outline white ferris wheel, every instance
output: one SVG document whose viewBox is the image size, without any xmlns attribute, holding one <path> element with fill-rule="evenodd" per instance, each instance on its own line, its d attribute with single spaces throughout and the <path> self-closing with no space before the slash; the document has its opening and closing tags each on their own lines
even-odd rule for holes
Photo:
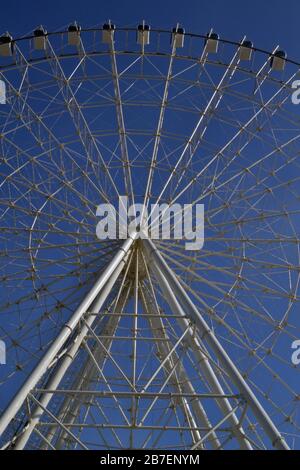
<svg viewBox="0 0 300 470">
<path fill-rule="evenodd" d="M 292 346 L 300 337 L 299 305 L 300 245 L 299 233 L 300 161 L 300 113 L 291 100 L 294 81 L 300 78 L 299 66 L 277 47 L 271 53 L 257 48 L 245 37 L 239 42 L 223 40 L 213 30 L 204 35 L 187 33 L 179 24 L 171 30 L 153 29 L 144 22 L 136 28 L 118 28 L 110 22 L 98 28 L 81 28 L 76 22 L 64 30 L 49 32 L 39 26 L 29 37 L 12 38 L 8 33 L 0 37 L 0 79 L 7 96 L 0 108 L 0 259 L 0 338 L 6 346 L 6 364 L 0 365 L 1 403 L 0 433 L 2 449 L 276 449 L 300 448 L 299 370 L 292 360 Z M 142 239 L 133 231 L 126 239 L 100 240 L 96 237 L 97 205 L 107 202 L 116 206 L 120 196 L 146 204 L 204 204 L 205 240 L 201 250 L 185 250 L 185 239 Z"/>
</svg>

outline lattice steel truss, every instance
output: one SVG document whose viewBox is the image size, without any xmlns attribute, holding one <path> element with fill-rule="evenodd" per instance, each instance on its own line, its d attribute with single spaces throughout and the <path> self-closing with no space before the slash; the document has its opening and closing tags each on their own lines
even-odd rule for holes
<svg viewBox="0 0 300 470">
<path fill-rule="evenodd" d="M 294 80 L 299 79 L 299 65 L 289 60 L 276 47 L 271 54 L 254 48 L 244 37 L 240 43 L 222 40 L 211 32 L 206 36 L 185 33 L 178 25 L 172 32 L 139 28 L 137 44 L 135 28 L 114 28 L 110 23 L 102 28 L 86 29 L 64 32 L 37 34 L 8 43 L 0 44 L 0 79 L 5 83 L 7 104 L 0 107 L 1 182 L 0 186 L 1 292 L 0 338 L 7 344 L 7 364 L 0 367 L 3 401 L 0 428 L 3 449 L 159 449 L 278 449 L 299 448 L 299 371 L 291 360 L 291 343 L 300 337 L 300 325 L 297 310 L 299 278 L 299 111 L 291 101 Z M 116 203 L 121 195 L 148 207 L 153 203 L 205 204 L 205 245 L 200 251 L 185 250 L 185 240 L 141 240 L 135 231 L 124 239 L 99 241 L 96 236 L 96 206 L 101 203 Z"/>
</svg>

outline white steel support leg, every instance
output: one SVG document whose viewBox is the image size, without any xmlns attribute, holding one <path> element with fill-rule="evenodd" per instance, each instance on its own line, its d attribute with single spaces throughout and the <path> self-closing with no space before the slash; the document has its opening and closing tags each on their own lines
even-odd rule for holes
<svg viewBox="0 0 300 470">
<path fill-rule="evenodd" d="M 100 276 L 74 313 L 62 329 L 60 333 L 53 342 L 13 399 L 0 418 L 0 435 L 2 434 L 10 422 L 18 412 L 28 395 L 42 377 L 64 344 L 76 327 L 84 314 L 89 308 L 96 297 L 116 270 L 120 265 L 129 251 L 137 235 L 135 232 L 125 241 L 107 267 Z"/>
<path fill-rule="evenodd" d="M 97 373 L 97 369 L 89 356 L 83 367 L 85 372 L 77 377 L 75 383 L 71 387 L 75 390 L 88 390 L 89 382 L 93 374 Z M 70 424 L 73 424 L 78 416 L 81 404 L 78 399 L 77 403 L 72 407 L 72 396 L 68 395 L 65 400 L 60 411 L 60 416 L 63 417 L 64 421 Z M 108 323 L 105 327 L 106 334 L 109 336 L 113 336 L 118 326 L 120 319 L 118 316 L 114 316 L 109 319 Z M 98 350 L 98 346 L 96 346 L 95 359 L 99 368 L 103 370 L 107 359 L 107 357 L 103 352 Z M 54 444 L 55 436 L 51 441 L 54 445 L 55 449 L 59 450 L 64 448 L 66 433 L 62 430 L 60 435 L 57 438 Z M 127 291 L 125 298 L 126 299 L 120 298 L 119 302 L 116 306 L 115 310 L 122 312 L 128 298 L 128 293 Z M 108 339 L 107 341 L 104 340 L 105 347 L 109 350 L 111 346 L 112 340 Z M 112 393 L 113 390 L 107 385 Z M 88 326 L 91 323 L 87 322 Z"/>
<path fill-rule="evenodd" d="M 168 337 L 164 329 L 164 325 L 162 317 L 160 316 L 160 312 L 151 278 L 144 254 L 142 251 L 142 255 L 145 268 L 150 286 L 150 290 L 154 303 L 153 307 L 150 297 L 147 301 L 147 292 L 142 292 L 144 304 L 145 312 L 150 312 L 153 310 L 157 314 L 153 317 L 149 315 L 149 321 L 152 331 L 156 331 L 156 335 L 163 337 Z M 209 428 L 213 428 L 200 401 L 198 400 L 192 400 L 191 405 L 194 414 L 199 423 L 204 427 Z M 178 375 L 183 391 L 190 394 L 195 394 L 194 388 L 190 380 L 188 380 L 186 372 L 182 363 L 180 363 L 178 367 Z M 170 354 L 170 348 L 167 342 L 165 343 L 157 342 L 157 347 L 162 357 L 164 358 Z M 213 448 L 218 449 L 220 448 L 220 443 L 215 433 L 211 433 L 211 444 Z M 177 356 L 174 352 L 175 359 L 170 361 L 169 366 L 171 369 L 177 361 Z M 181 391 L 179 385 L 176 381 L 173 385 L 180 393 Z M 182 329 L 184 330 L 189 326 L 187 321 Z M 168 369 L 166 373 L 169 373 Z"/>
<path fill-rule="evenodd" d="M 54 370 L 47 383 L 45 388 L 51 390 L 55 390 L 64 376 L 68 368 L 71 364 L 81 345 L 83 340 L 88 332 L 88 327 L 84 324 L 79 334 L 76 337 L 73 344 L 64 357 L 58 368 Z M 39 399 L 39 403 L 44 407 L 38 405 L 32 413 L 32 417 L 26 427 L 26 428 L 16 441 L 15 450 L 20 450 L 24 448 L 34 428 L 39 421 L 43 412 L 43 408 L 46 408 L 53 396 L 53 393 L 46 393 Z M 94 313 L 100 310 L 102 306 L 114 285 L 124 266 L 121 262 L 120 264 L 96 299 L 92 304 L 90 308 Z M 91 327 L 97 317 L 96 316 L 89 316 L 87 322 Z"/>
<path fill-rule="evenodd" d="M 184 330 L 189 329 L 188 333 L 185 338 L 191 347 L 196 358 L 199 366 L 202 370 L 205 377 L 213 393 L 220 395 L 224 395 L 223 389 L 215 373 L 210 364 L 208 359 L 201 350 L 202 349 L 195 336 L 191 327 L 189 327 L 189 320 L 187 320 L 185 313 L 177 300 L 165 276 L 159 269 L 155 262 L 155 260 L 151 266 L 154 270 L 158 281 L 168 303 L 175 314 L 182 317 L 182 320 L 178 317 L 178 323 Z M 232 426 L 232 432 L 236 437 L 242 450 L 251 450 L 252 448 L 251 444 L 249 443 L 236 415 L 232 411 L 231 405 L 227 397 L 215 400 L 225 416 L 229 415 L 229 420 Z"/>
<path fill-rule="evenodd" d="M 270 439 L 273 447 L 277 449 L 288 450 L 289 448 L 286 442 L 274 424 L 271 419 L 258 400 L 236 367 L 203 318 L 198 310 L 181 285 L 173 271 L 169 267 L 151 240 L 145 238 L 144 243 L 150 266 L 154 265 L 162 281 L 165 278 L 173 292 L 181 303 L 186 313 L 194 322 L 198 327 L 200 336 L 205 338 L 207 343 L 217 356 L 220 362 L 239 391 L 244 399 L 248 404 L 252 411 Z"/>
<path fill-rule="evenodd" d="M 83 372 L 78 375 L 73 383 L 72 388 L 75 390 L 82 390 L 87 388 L 88 382 L 88 378 L 90 374 L 90 370 L 95 369 L 94 364 L 90 362 L 90 357 L 83 366 Z M 75 420 L 80 404 L 76 403 L 75 407 L 69 406 L 72 402 L 72 396 L 66 396 L 58 415 L 62 417 L 67 409 L 67 416 L 64 417 L 65 421 L 72 424 Z M 129 291 L 128 289 L 125 295 L 125 299 L 121 294 L 124 288 L 124 280 L 128 271 L 128 266 L 122 278 L 122 282 L 118 293 L 115 300 L 114 298 L 115 309 L 121 312 L 128 299 Z M 96 315 L 89 315 L 89 316 L 80 333 L 80 338 L 76 339 L 76 344 L 79 340 L 81 344 L 85 335 L 88 331 L 88 327 L 92 326 L 97 317 Z M 122 266 L 121 264 L 106 285 L 101 295 L 105 295 L 103 292 L 111 289 L 122 270 Z M 108 324 L 105 327 L 109 334 L 113 335 L 113 333 L 116 329 L 119 321 L 119 317 L 113 317 L 109 318 Z M 64 444 L 64 438 L 66 433 L 63 430 L 55 443 L 55 449 L 61 449 Z M 55 436 L 56 426 L 50 428 L 46 436 L 46 440 L 53 442 Z M 99 361 L 98 366 L 103 368 L 107 357 L 101 352 L 97 358 Z M 98 299 L 94 301 L 99 305 L 93 305 L 91 308 L 92 313 L 96 313 L 94 309 L 101 308 L 101 305 Z M 109 349 L 111 344 L 111 339 L 104 345 Z M 127 259 L 129 258 L 129 254 L 127 254 L 123 261 L 123 264 L 127 263 Z M 92 317 L 94 320 L 90 321 Z"/>
<path fill-rule="evenodd" d="M 210 429 L 212 427 L 200 402 L 193 400 L 191 404 L 193 411 L 192 411 L 187 399 L 184 397 L 178 397 L 176 400 L 181 407 L 185 415 L 187 415 L 187 422 L 191 422 L 193 427 L 197 428 L 197 423 L 194 417 L 194 413 L 202 426 Z M 175 391 L 180 394 L 186 392 L 190 394 L 196 394 L 190 382 L 187 379 L 187 375 L 181 363 L 178 364 L 177 371 L 178 378 L 170 376 L 170 382 Z M 148 321 L 153 332 L 153 335 L 161 339 L 170 339 L 164 330 L 164 326 L 161 317 L 157 316 L 149 317 Z M 170 347 L 167 342 L 157 341 L 157 349 L 163 361 L 164 359 L 170 355 Z M 166 361 L 165 366 L 166 374 L 170 375 L 178 360 L 178 356 L 175 351 L 171 356 L 170 359 Z M 150 302 L 142 291 L 142 297 L 144 309 L 147 314 L 153 311 L 150 307 Z M 196 429 L 191 431 L 194 442 L 199 442 L 201 438 L 200 432 Z M 216 450 L 220 445 L 215 435 L 214 439 L 211 443 Z"/>
<path fill-rule="evenodd" d="M 89 383 L 89 377 L 91 374 L 90 369 L 97 371 L 95 366 L 89 357 L 84 365 L 85 373 L 78 377 L 77 378 L 77 383 L 71 386 L 75 390 L 86 390 Z M 75 421 L 81 404 L 77 402 L 73 410 L 70 404 L 72 401 L 72 396 L 69 396 L 63 406 L 60 415 L 64 415 L 65 410 L 67 415 L 64 417 L 64 421 L 71 424 Z M 106 334 L 113 337 L 121 317 L 113 316 L 109 318 L 108 324 L 105 327 Z M 107 357 L 101 349 L 95 356 L 99 368 L 103 370 Z M 63 430 L 55 444 L 55 449 L 61 449 L 64 447 L 65 433 Z M 124 300 L 122 297 L 117 304 L 115 310 L 121 313 L 128 298 L 128 292 L 127 292 Z M 111 346 L 112 340 L 109 339 L 103 342 L 108 351 Z M 87 321 L 88 326 L 92 326 L 92 322 Z M 85 324 L 84 328 L 88 333 L 88 329 Z M 108 390 L 112 391 L 110 386 Z M 99 349 L 98 346 L 95 347 Z"/>
</svg>

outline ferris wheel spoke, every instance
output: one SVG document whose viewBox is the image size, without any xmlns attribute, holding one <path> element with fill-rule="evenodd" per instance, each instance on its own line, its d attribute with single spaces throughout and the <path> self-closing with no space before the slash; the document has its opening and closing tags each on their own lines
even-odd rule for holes
<svg viewBox="0 0 300 470">
<path fill-rule="evenodd" d="M 243 125 L 241 127 L 233 137 L 214 155 L 212 157 L 209 161 L 196 175 L 172 200 L 173 203 L 186 192 L 189 187 L 193 185 L 204 172 L 218 159 L 224 155 L 224 153 L 241 134 L 243 132 L 248 131 L 248 127 L 250 127 L 255 122 L 257 118 L 274 99 L 285 89 L 286 85 L 281 85 L 277 91 L 267 101 L 263 106 L 259 108 L 247 122 Z M 298 135 L 283 144 L 279 147 L 280 149 L 284 147 L 294 140 L 298 138 Z M 255 166 L 262 161 L 262 159 L 258 159 L 247 169 L 251 170 Z M 289 84 L 292 80 L 296 74 L 294 74 L 288 81 Z M 251 139 L 249 139 L 244 146 L 243 149 L 244 150 L 246 145 L 248 145 Z M 234 179 L 239 176 L 239 173 L 234 175 Z M 278 148 L 276 148 L 272 153 L 278 152 Z M 231 162 L 236 156 L 229 161 Z M 159 196 L 158 200 L 161 198 Z"/>
<path fill-rule="evenodd" d="M 109 46 L 111 58 L 112 79 L 114 86 L 115 103 L 118 126 L 119 138 L 120 140 L 121 156 L 123 164 L 124 179 L 126 191 L 126 193 L 129 197 L 132 204 L 134 204 L 134 193 L 132 180 L 131 173 L 131 164 L 129 160 L 128 150 L 127 145 L 127 136 L 125 126 L 124 116 L 123 111 L 123 106 L 119 79 L 120 75 L 118 71 L 116 53 L 115 49 L 114 40 L 112 36 Z"/>
<path fill-rule="evenodd" d="M 15 305 L 19 305 L 22 301 L 23 304 L 26 300 L 32 300 L 36 298 L 38 299 L 38 292 L 47 293 L 55 299 L 55 304 L 57 304 L 57 300 L 56 295 L 61 292 L 67 290 L 71 290 L 72 293 L 78 291 L 78 287 L 84 287 L 85 283 L 88 284 L 95 276 L 92 272 L 91 276 L 85 282 L 79 281 L 79 284 L 74 286 L 59 290 L 53 291 L 52 286 L 60 283 L 61 279 L 66 277 L 66 272 L 62 275 L 53 275 L 53 277 L 50 277 L 48 283 L 42 284 L 41 288 L 36 290 L 33 294 L 23 295 L 17 298 L 13 303 L 11 301 L 8 306 L 11 307 L 15 304 Z M 68 275 L 76 278 L 82 271 L 82 267 L 78 267 L 68 272 Z M 91 260 L 87 266 L 95 264 L 98 268 L 99 264 L 99 261 L 103 260 L 103 253 L 99 257 L 95 257 L 95 259 Z M 94 249 L 88 254 L 98 254 L 98 249 Z M 108 254 L 113 253 L 111 245 L 109 245 L 109 250 Z M 77 255 L 71 257 L 76 260 Z M 64 303 L 62 302 L 60 307 L 64 307 Z M 49 264 L 56 265 L 53 261 Z"/>
<path fill-rule="evenodd" d="M 264 292 L 267 295 L 275 295 L 278 297 L 288 298 L 292 300 L 296 301 L 297 299 L 294 294 L 289 291 L 282 286 L 277 283 L 269 276 L 262 272 L 262 276 L 267 284 L 265 285 L 261 282 L 263 281 L 257 282 L 253 280 L 248 275 L 247 282 L 247 286 L 252 286 L 253 294 L 255 290 Z M 234 288 L 235 284 L 245 283 L 245 279 L 242 274 L 242 266 L 237 273 L 231 272 L 233 270 L 216 267 L 211 267 L 211 271 L 217 271 L 223 274 L 225 274 L 230 278 L 232 278 L 235 282 L 232 283 L 232 288 Z M 173 261 L 170 255 L 165 254 L 165 256 L 179 266 L 182 266 L 182 272 L 190 273 L 194 276 L 198 276 L 194 272 L 194 268 L 188 268 L 184 267 L 184 264 L 177 261 Z M 210 265 L 203 263 L 208 270 Z M 272 269 L 276 269 L 274 268 L 277 267 L 272 265 Z M 218 285 L 222 286 L 222 283 L 217 283 Z M 271 287 L 272 284 L 276 287 Z M 178 258 L 178 252 L 177 255 Z"/>
<path fill-rule="evenodd" d="M 205 108 L 191 135 L 188 139 L 187 143 L 184 149 L 176 163 L 174 170 L 180 167 L 181 162 L 187 157 L 187 161 L 173 191 L 173 196 L 179 186 L 185 174 L 186 170 L 191 164 L 193 158 L 204 137 L 209 124 L 222 100 L 224 94 L 223 90 L 229 87 L 231 81 L 238 66 L 240 61 L 239 54 L 239 50 L 237 50 L 234 55 L 220 80 L 218 84 L 214 86 L 214 91 Z M 167 188 L 168 181 L 163 189 Z M 244 37 L 242 41 L 246 38 Z"/>
<path fill-rule="evenodd" d="M 299 335 L 298 309 L 300 284 L 299 201 L 299 118 L 291 100 L 292 82 L 299 77 L 299 66 L 277 49 L 269 53 L 256 48 L 244 38 L 238 43 L 223 40 L 211 30 L 207 35 L 191 35 L 178 25 L 171 31 L 155 30 L 144 22 L 137 28 L 116 28 L 110 23 L 102 27 L 82 28 L 77 25 L 49 34 L 41 27 L 27 38 L 13 39 L 10 57 L 0 56 L 0 78 L 6 84 L 7 102 L 0 112 L 0 158 L 1 338 L 7 345 L 8 365 L 0 370 L 0 382 L 4 392 L 3 408 L 17 389 L 23 400 L 17 413 L 8 405 L 4 415 L 6 432 L 1 441 L 5 448 L 50 449 L 114 449 L 141 448 L 186 450 L 191 448 L 212 449 L 298 447 L 300 434 L 297 374 L 292 346 Z M 118 196 L 127 194 L 130 203 L 144 201 L 149 219 L 150 203 L 177 205 L 169 220 L 170 236 L 151 239 L 97 239 L 98 206 L 102 203 L 113 205 L 118 218 Z M 106 299 L 99 310 L 86 303 L 75 326 L 70 324 L 100 274 L 102 280 L 99 295 Z M 188 203 L 194 211 L 188 234 L 184 223 L 178 239 L 180 222 L 177 211 Z M 201 235 L 196 204 L 204 204 L 204 244 L 200 251 L 189 245 Z M 48 361 L 45 374 L 38 367 L 46 356 Z M 163 234 L 164 222 L 160 213 L 159 226 Z"/>
<path fill-rule="evenodd" d="M 150 163 L 149 167 L 149 171 L 146 186 L 144 200 L 144 207 L 147 207 L 151 196 L 152 187 L 154 174 L 157 160 L 163 126 L 169 91 L 172 75 L 173 67 L 173 63 L 176 56 L 176 40 L 174 39 L 172 43 L 172 49 L 171 54 L 169 59 L 168 68 L 167 74 L 165 78 L 165 83 L 163 93 L 161 100 L 160 109 L 156 130 L 152 154 Z M 143 213 L 141 218 L 143 219 Z"/>
<path fill-rule="evenodd" d="M 50 138 L 54 140 L 57 146 L 64 151 L 80 171 L 82 170 L 75 161 L 72 157 L 70 152 L 66 148 L 64 145 L 57 141 L 54 136 L 46 126 L 41 124 L 44 122 L 35 114 L 31 108 L 29 108 L 27 104 L 28 112 L 33 114 L 35 116 L 31 121 L 35 123 L 38 122 L 38 126 L 40 126 L 50 134 Z M 49 150 L 44 148 L 44 152 L 32 159 L 31 155 L 27 154 L 29 160 L 23 164 L 24 167 L 34 163 L 40 166 L 43 170 L 44 168 L 43 164 L 40 162 L 38 157 L 48 154 Z M 38 143 L 43 149 L 43 144 L 41 140 L 36 135 L 33 131 L 32 127 L 29 127 L 25 122 L 26 129 L 28 129 Z M 3 137 L 21 154 L 26 154 L 27 152 L 17 146 L 10 140 L 6 137 Z M 102 197 L 104 197 L 104 200 L 108 200 L 106 195 L 101 193 L 101 191 L 95 184 L 94 186 L 96 191 L 99 192 Z M 53 173 L 57 179 L 60 179 L 61 170 L 60 168 L 58 174 Z M 19 99 L 21 100 L 23 96 L 19 95 L 15 92 L 17 91 L 13 89 L 14 93 L 16 93 Z M 24 117 L 21 113 L 21 120 Z M 87 176 L 87 174 L 85 171 L 84 175 Z M 49 171 L 48 167 L 46 171 Z M 19 169 L 15 171 L 21 171 Z M 26 104 L 26 102 L 23 103 Z"/>
<path fill-rule="evenodd" d="M 270 314 L 267 316 L 255 310 L 246 304 L 244 302 L 233 297 L 234 302 L 238 305 L 244 310 L 249 312 L 249 313 L 253 314 L 259 318 L 263 321 L 275 327 L 277 324 Z M 195 272 L 193 272 L 193 277 L 199 280 L 203 283 L 210 285 L 217 291 L 221 293 L 227 298 L 231 295 L 225 290 L 221 286 L 222 284 L 214 282 L 212 283 L 207 279 L 201 276 Z M 185 283 L 184 283 L 186 288 L 203 304 L 208 311 L 210 310 L 208 306 L 197 292 Z M 174 265 L 184 269 L 185 271 L 189 271 L 183 264 L 177 261 L 165 254 L 164 253 L 164 257 L 171 260 Z"/>
<path fill-rule="evenodd" d="M 208 190 L 192 201 L 192 205 L 193 205 L 204 199 L 204 198 L 213 194 L 220 190 L 220 189 L 225 187 L 237 179 L 250 172 L 256 167 L 263 162 L 269 159 L 279 151 L 282 151 L 284 148 L 298 140 L 300 137 L 296 136 L 282 144 L 280 147 L 273 150 L 257 160 L 251 164 L 247 167 L 235 173 L 227 179 L 218 185 L 214 186 L 214 184 L 210 190 L 208 187 Z M 182 196 L 185 191 L 192 185 L 194 181 L 198 178 L 199 174 L 186 186 L 186 188 L 179 193 L 172 201 L 174 204 L 178 198 Z"/>
<path fill-rule="evenodd" d="M 257 72 L 255 76 L 256 78 L 256 84 L 253 92 L 254 96 L 258 91 L 261 95 L 261 88 L 263 84 L 264 84 L 268 77 L 271 73 L 270 63 L 271 59 L 272 56 L 270 55 L 271 56 L 267 57 L 265 61 Z M 272 53 L 273 56 L 279 48 L 278 44 L 273 50 Z"/>
<path fill-rule="evenodd" d="M 72 118 L 82 144 L 85 150 L 87 158 L 91 163 L 92 167 L 95 173 L 94 165 L 100 160 L 101 164 L 101 168 L 108 177 L 117 194 L 118 192 L 110 173 L 104 161 L 98 146 L 85 118 L 84 117 L 75 95 L 71 88 L 70 81 L 71 77 L 67 78 L 64 73 L 63 69 L 57 56 L 48 38 L 47 39 L 47 44 L 52 61 L 50 61 L 50 65 L 54 64 L 53 72 L 55 75 L 59 89 L 65 101 L 68 110 Z M 102 192 L 104 200 L 108 201 L 108 197 L 100 185 L 100 191 Z M 48 131 L 53 139 L 57 140 L 52 134 Z M 21 59 L 26 60 L 23 55 Z M 63 148 L 62 144 L 59 146 Z"/>
</svg>

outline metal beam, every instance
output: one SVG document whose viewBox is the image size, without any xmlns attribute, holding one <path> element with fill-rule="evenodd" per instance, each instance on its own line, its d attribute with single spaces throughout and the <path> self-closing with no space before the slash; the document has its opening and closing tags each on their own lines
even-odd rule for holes
<svg viewBox="0 0 300 470">
<path fill-rule="evenodd" d="M 180 360 L 175 351 L 171 356 L 170 357 L 170 348 L 169 346 L 162 343 L 157 343 L 157 350 L 162 360 L 169 356 L 169 360 L 165 364 L 164 368 L 166 372 L 170 377 L 169 381 L 175 391 L 180 396 L 174 401 L 180 405 L 188 423 L 196 427 L 197 424 L 194 417 L 189 403 L 184 393 L 185 388 L 189 389 L 189 387 L 185 387 L 186 374 L 181 363 L 179 362 L 175 376 L 175 377 L 171 375 L 171 371 L 174 370 L 176 363 Z M 150 327 L 154 333 L 156 330 L 161 337 L 168 336 L 164 330 L 162 321 L 157 314 L 156 318 L 149 319 Z M 199 404 L 199 411 L 196 406 L 197 414 L 196 415 L 200 421 L 201 425 L 209 427 L 210 425 L 204 410 L 199 401 L 192 400 L 192 404 Z M 194 442 L 197 442 L 201 440 L 201 436 L 199 431 L 190 431 Z M 142 298 L 145 311 L 150 310 L 150 302 L 147 302 L 145 293 L 142 291 Z M 189 391 L 193 394 L 194 390 L 191 388 Z M 152 398 L 158 399 L 157 395 Z M 188 380 L 187 385 L 191 384 Z"/>
<path fill-rule="evenodd" d="M 54 369 L 45 387 L 47 389 L 55 390 L 60 383 L 65 374 L 75 357 L 81 345 L 83 340 L 88 332 L 86 325 L 83 326 L 78 335 L 76 335 L 70 349 L 67 351 L 58 367 Z M 38 400 L 40 404 L 35 409 L 29 422 L 28 422 L 24 431 L 18 438 L 14 447 L 15 450 L 23 449 L 30 437 L 31 433 L 43 414 L 43 408 L 46 408 L 53 396 L 53 393 L 44 392 Z M 106 284 L 101 292 L 90 307 L 95 311 L 100 310 L 119 276 L 123 268 L 123 263 L 120 264 Z M 87 318 L 87 323 L 91 326 L 95 322 L 96 316 Z"/>
<path fill-rule="evenodd" d="M 189 155 L 186 167 L 189 166 L 198 147 L 203 138 L 209 123 L 221 101 L 223 94 L 222 89 L 226 88 L 226 86 L 230 81 L 234 74 L 240 61 L 238 51 L 237 50 L 216 87 L 204 110 L 201 114 L 182 152 L 178 158 L 170 175 L 161 192 L 158 197 L 157 202 L 159 202 L 163 195 L 166 189 L 177 170 L 179 171 L 179 165 L 189 152 Z M 176 190 L 180 183 L 186 171 L 185 167 L 181 173 L 175 189 Z"/>
<path fill-rule="evenodd" d="M 112 75 L 114 89 L 116 108 L 116 112 L 118 125 L 118 129 L 120 141 L 121 153 L 123 165 L 123 169 L 125 185 L 127 194 L 130 199 L 131 204 L 134 204 L 134 194 L 131 173 L 127 144 L 126 131 L 123 112 L 123 108 L 121 92 L 120 87 L 119 76 L 116 58 L 116 53 L 114 45 L 114 40 L 112 36 L 110 46 L 111 57 Z"/>
<path fill-rule="evenodd" d="M 182 392 L 182 401 L 187 406 L 182 406 L 186 411 L 194 423 L 194 414 L 199 423 L 205 427 L 211 427 L 211 424 L 204 408 L 200 400 L 191 400 L 191 406 L 192 410 L 190 410 L 189 404 L 184 393 L 185 391 L 188 395 L 196 393 L 191 381 L 189 380 L 183 364 L 179 362 L 175 378 L 171 376 L 170 382 L 176 391 Z M 157 301 L 154 288 L 144 254 L 142 251 L 142 255 L 145 268 L 150 285 L 151 294 L 155 304 L 152 309 L 150 294 L 148 299 L 147 292 L 142 292 L 144 307 L 145 311 L 148 315 L 147 319 L 153 331 L 153 335 L 163 337 L 169 339 L 164 327 L 164 322 Z M 157 342 L 157 348 L 160 354 L 163 359 L 170 354 L 170 346 L 168 342 L 165 343 Z M 174 352 L 166 366 L 168 374 L 175 366 L 175 365 L 179 360 L 178 354 Z M 212 433 L 211 446 L 216 449 L 219 448 L 220 444 L 215 433 Z M 152 310 L 158 313 L 153 316 L 149 315 Z"/>
<path fill-rule="evenodd" d="M 105 270 L 102 273 L 91 289 L 68 321 L 63 327 L 60 333 L 48 349 L 22 386 L 16 394 L 0 418 L 0 435 L 2 434 L 10 422 L 15 416 L 24 402 L 27 396 L 39 381 L 48 369 L 51 363 L 72 333 L 85 313 L 89 308 L 96 297 L 109 279 L 122 262 L 132 246 L 137 235 L 135 232 L 125 241 Z"/>
<path fill-rule="evenodd" d="M 166 76 L 165 85 L 160 107 L 160 112 L 157 125 L 153 150 L 150 164 L 148 177 L 145 191 L 144 200 L 144 205 L 143 212 L 141 216 L 141 221 L 143 221 L 145 207 L 147 207 L 149 200 L 151 196 L 151 191 L 153 182 L 154 172 L 156 164 L 163 126 L 169 91 L 170 84 L 172 76 L 173 65 L 174 59 L 176 55 L 176 42 L 174 39 L 168 67 L 168 71 Z"/>
<path fill-rule="evenodd" d="M 200 343 L 196 337 L 190 324 L 190 320 L 185 319 L 186 316 L 166 278 L 158 267 L 155 261 L 152 266 L 156 275 L 158 281 L 166 299 L 175 314 L 181 315 L 182 319 L 177 320 L 182 329 L 184 330 L 188 327 L 188 332 L 186 339 L 192 349 L 197 361 L 199 367 L 202 371 L 210 387 L 213 392 L 220 395 L 224 394 L 223 389 L 207 357 L 204 353 Z M 225 417 L 229 414 L 229 419 L 232 427 L 232 431 L 239 443 L 242 450 L 251 450 L 252 447 L 248 441 L 236 415 L 232 412 L 232 407 L 228 399 L 224 398 L 223 400 L 215 400 Z"/>
<path fill-rule="evenodd" d="M 155 265 L 162 278 L 166 279 L 174 293 L 179 299 L 182 304 L 185 311 L 195 323 L 198 328 L 200 336 L 205 339 L 206 342 L 213 351 L 235 385 L 270 439 L 273 447 L 277 449 L 288 450 L 289 448 L 284 438 L 280 433 L 267 413 L 262 406 L 253 392 L 244 379 L 241 374 L 203 318 L 199 311 L 185 291 L 174 273 L 169 267 L 151 240 L 145 239 L 143 241 L 149 261 L 150 266 Z"/>
</svg>

